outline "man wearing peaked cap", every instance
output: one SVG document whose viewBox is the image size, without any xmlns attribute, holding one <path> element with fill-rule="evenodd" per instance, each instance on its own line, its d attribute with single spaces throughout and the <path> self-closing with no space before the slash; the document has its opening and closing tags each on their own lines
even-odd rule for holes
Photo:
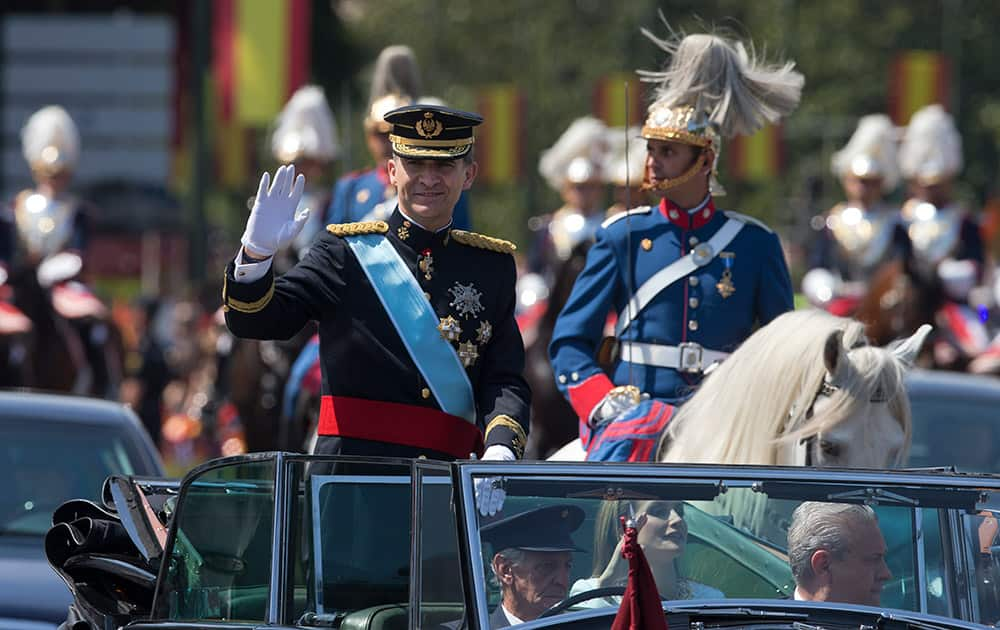
<svg viewBox="0 0 1000 630">
<path fill-rule="evenodd" d="M 672 35 L 665 40 L 643 31 L 672 58 L 664 71 L 641 73 L 644 79 L 660 83 L 655 101 L 649 107 L 641 134 L 648 147 L 642 188 L 662 198 L 657 205 L 635 208 L 605 220 L 557 323 L 549 349 L 557 385 L 579 416 L 584 449 L 589 443 L 590 429 L 603 425 L 639 403 L 643 394 L 672 403 L 682 402 L 697 386 L 709 366 L 724 359 L 755 329 L 793 307 L 790 277 L 778 237 L 756 218 L 716 209 L 716 196 L 724 194 L 716 176 L 723 138 L 750 134 L 796 108 L 804 80 L 791 63 L 773 67 L 756 58 L 751 47 L 712 34 Z M 601 341 L 608 312 L 618 313 L 614 336 Z"/>
<path fill-rule="evenodd" d="M 493 555 L 491 567 L 501 589 L 502 600 L 490 617 L 491 628 L 506 627 L 535 619 L 543 612 L 566 597 L 569 589 L 569 577 L 572 566 L 571 552 L 584 551 L 574 543 L 572 536 L 584 519 L 584 510 L 572 505 L 552 505 L 520 513 L 483 526 L 480 531 L 483 542 L 491 544 Z"/>
<path fill-rule="evenodd" d="M 261 339 L 288 338 L 310 320 L 318 321 L 323 387 L 316 453 L 456 459 L 485 451 L 482 458 L 512 460 L 523 453 L 531 394 L 522 376 L 525 350 L 514 318 L 515 246 L 506 241 L 452 228 L 453 211 L 460 194 L 471 186 L 478 169 L 472 149 L 480 116 L 439 107 L 414 106 L 388 112 L 393 156 L 386 169 L 398 202 L 388 220 L 330 225 L 295 268 L 275 279 L 269 257 L 296 234 L 307 217 L 295 211 L 304 183 L 291 166 L 279 167 L 272 184 L 268 172 L 263 175 L 238 256 L 227 268 L 223 298 L 227 324 L 236 336 Z"/>
<path fill-rule="evenodd" d="M 339 179 L 335 185 L 330 203 L 324 215 L 324 223 L 340 223 L 387 219 L 396 205 L 396 191 L 389 181 L 387 165 L 393 154 L 388 136 L 392 125 L 384 119 L 386 114 L 399 108 L 423 101 L 419 67 L 412 49 L 401 45 L 391 45 L 382 50 L 375 63 L 368 106 L 363 124 L 365 141 L 374 163 L 374 168 L 348 173 Z M 463 193 L 455 207 L 454 226 L 460 229 L 469 229 L 470 223 L 467 194 Z"/>
</svg>

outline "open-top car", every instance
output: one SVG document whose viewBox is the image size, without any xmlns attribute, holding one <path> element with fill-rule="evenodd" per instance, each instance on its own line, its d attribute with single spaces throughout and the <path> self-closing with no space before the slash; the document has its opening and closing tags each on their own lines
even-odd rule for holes
<svg viewBox="0 0 1000 630">
<path fill-rule="evenodd" d="M 672 585 L 657 584 L 669 596 L 661 603 L 670 627 L 833 628 L 965 628 L 1000 620 L 995 510 L 1000 509 L 1000 479 L 938 471 L 856 471 L 791 468 L 528 462 L 437 462 L 275 454 L 250 455 L 213 461 L 193 470 L 180 484 L 114 477 L 107 482 L 105 505 L 68 504 L 59 509 L 47 540 L 52 565 L 70 583 L 76 597 L 69 620 L 81 627 L 188 628 L 326 627 L 356 629 L 495 627 L 501 595 L 497 558 L 518 534 L 521 548 L 548 549 L 561 538 L 570 561 L 555 568 L 567 573 L 548 595 L 547 610 L 524 627 L 608 628 L 616 613 L 624 583 L 596 586 L 616 553 L 616 517 L 641 512 L 648 528 L 660 509 L 681 515 L 684 525 L 663 536 L 675 548 Z M 885 542 L 885 560 L 892 575 L 882 588 L 880 606 L 792 601 L 796 586 L 789 566 L 787 530 L 792 511 L 805 500 L 872 506 Z M 501 512 L 483 517 L 475 508 L 475 482 L 482 477 L 507 493 Z"/>
</svg>

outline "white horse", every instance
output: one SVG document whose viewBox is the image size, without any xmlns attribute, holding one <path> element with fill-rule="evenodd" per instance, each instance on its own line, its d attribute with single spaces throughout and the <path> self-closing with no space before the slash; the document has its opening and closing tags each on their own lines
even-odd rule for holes
<svg viewBox="0 0 1000 630">
<path fill-rule="evenodd" d="M 692 398 L 676 411 L 660 443 L 658 461 L 671 462 L 824 466 L 885 468 L 901 464 L 907 457 L 911 436 L 911 415 L 903 380 L 931 327 L 925 324 L 910 338 L 886 348 L 867 346 L 863 324 L 814 309 L 788 312 L 758 330 L 704 380 Z M 581 460 L 584 454 L 577 439 L 548 459 Z"/>
</svg>

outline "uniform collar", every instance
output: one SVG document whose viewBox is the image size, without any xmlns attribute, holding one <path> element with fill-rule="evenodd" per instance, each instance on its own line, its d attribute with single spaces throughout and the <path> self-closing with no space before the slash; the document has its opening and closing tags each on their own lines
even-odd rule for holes
<svg viewBox="0 0 1000 630">
<path fill-rule="evenodd" d="M 664 217 L 674 224 L 683 229 L 699 229 L 711 221 L 716 211 L 713 200 L 710 193 L 699 205 L 691 209 L 682 209 L 665 197 L 661 201 L 659 208 Z"/>
<path fill-rule="evenodd" d="M 395 235 L 401 241 L 412 248 L 419 251 L 435 246 L 444 244 L 447 240 L 451 230 L 452 224 L 450 223 L 445 227 L 433 232 L 426 230 L 413 220 L 406 217 L 397 206 L 394 210 L 388 221 L 390 233 Z"/>
</svg>

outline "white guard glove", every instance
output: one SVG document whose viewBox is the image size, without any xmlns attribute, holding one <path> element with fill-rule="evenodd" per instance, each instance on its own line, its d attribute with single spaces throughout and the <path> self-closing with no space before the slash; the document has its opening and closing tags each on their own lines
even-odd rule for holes
<svg viewBox="0 0 1000 630">
<path fill-rule="evenodd" d="M 272 186 L 268 172 L 264 172 L 261 178 L 257 194 L 241 242 L 253 254 L 271 256 L 289 244 L 300 232 L 309 216 L 309 210 L 305 209 L 295 214 L 304 189 L 305 179 L 300 173 L 296 178 L 294 165 L 287 165 L 277 168 Z"/>
<path fill-rule="evenodd" d="M 498 477 L 484 477 L 476 480 L 475 487 L 476 502 L 480 514 L 484 516 L 492 516 L 502 509 L 506 494 L 502 486 L 502 479 Z M 517 458 L 510 448 L 498 444 L 487 447 L 481 461 L 513 461 Z"/>
</svg>

